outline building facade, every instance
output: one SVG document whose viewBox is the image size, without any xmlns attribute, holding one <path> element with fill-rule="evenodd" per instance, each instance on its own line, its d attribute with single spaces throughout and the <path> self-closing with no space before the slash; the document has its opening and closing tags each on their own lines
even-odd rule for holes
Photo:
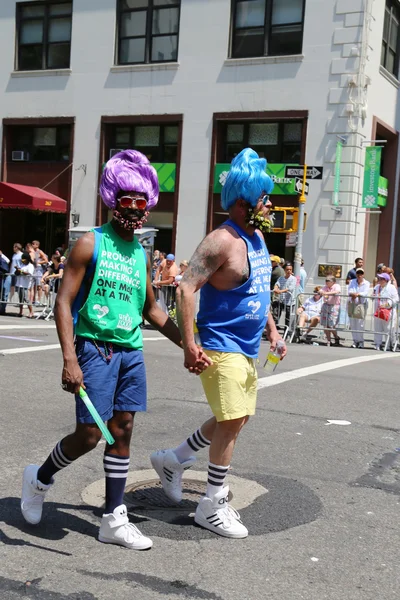
<svg viewBox="0 0 400 600">
<path fill-rule="evenodd" d="M 135 147 L 145 153 L 158 170 L 161 186 L 160 203 L 148 222 L 159 230 L 155 246 L 167 251 L 174 250 L 180 259 L 189 257 L 204 234 L 225 220 L 218 201 L 229 161 L 246 145 L 267 157 L 276 185 L 272 200 L 275 207 L 295 209 L 298 205 L 295 176 L 286 167 L 306 163 L 311 166 L 306 212 L 307 222 L 302 253 L 311 282 L 320 282 L 328 267 L 344 277 L 357 255 L 366 258 L 368 276 L 372 278 L 377 262 L 389 263 L 399 272 L 400 260 L 397 236 L 399 180 L 398 131 L 400 127 L 398 70 L 400 5 L 398 0 L 139 0 L 6 1 L 0 5 L 0 30 L 2 45 L 0 110 L 2 119 L 2 182 L 39 186 L 67 200 L 67 215 L 37 214 L 0 208 L 0 247 L 46 234 L 49 244 L 59 243 L 68 229 L 78 224 L 89 228 L 108 218 L 98 196 L 98 183 L 104 163 L 119 149 Z M 290 260 L 294 254 L 295 236 L 278 231 L 267 239 L 270 250 Z M 364 194 L 364 164 L 367 156 L 371 182 L 382 175 L 379 205 Z M 288 210 L 286 230 L 297 212 Z M 380 153 L 380 163 L 369 160 Z"/>
</svg>

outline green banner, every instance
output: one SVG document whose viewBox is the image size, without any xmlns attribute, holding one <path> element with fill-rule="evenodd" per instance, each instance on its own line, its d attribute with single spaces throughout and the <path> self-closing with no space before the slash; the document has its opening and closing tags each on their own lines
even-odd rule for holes
<svg viewBox="0 0 400 600">
<path fill-rule="evenodd" d="M 366 148 L 365 164 L 364 171 L 364 180 L 362 200 L 362 207 L 367 209 L 378 208 L 378 193 L 380 170 L 382 148 L 378 146 L 371 146 Z"/>
<path fill-rule="evenodd" d="M 160 190 L 160 192 L 175 192 L 176 168 L 176 164 L 172 163 L 152 163 L 152 165 L 156 170 L 158 175 Z"/>
<path fill-rule="evenodd" d="M 152 166 L 156 169 L 159 181 L 160 192 L 175 192 L 176 170 L 176 163 L 152 163 Z M 103 163 L 103 170 L 104 168 L 107 163 Z"/>
<path fill-rule="evenodd" d="M 378 190 L 378 206 L 381 207 L 385 207 L 387 203 L 388 193 L 388 179 L 382 176 L 379 177 Z"/>
<path fill-rule="evenodd" d="M 343 144 L 340 140 L 337 143 L 336 151 L 335 170 L 334 181 L 333 204 L 334 206 L 338 206 L 340 203 L 339 192 L 340 194 L 340 176 Z"/>
<path fill-rule="evenodd" d="M 268 164 L 266 171 L 269 174 L 273 180 L 275 185 L 271 195 L 298 195 L 298 193 L 295 189 L 295 178 L 285 178 L 285 172 L 286 164 Z M 219 163 L 215 165 L 214 174 L 214 193 L 221 193 L 223 185 L 225 184 L 226 178 L 230 169 L 230 163 L 224 164 Z"/>
</svg>

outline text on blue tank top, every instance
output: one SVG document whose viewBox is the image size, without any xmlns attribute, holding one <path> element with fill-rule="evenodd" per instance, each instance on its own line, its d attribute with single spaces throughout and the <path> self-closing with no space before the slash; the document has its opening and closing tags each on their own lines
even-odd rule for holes
<svg viewBox="0 0 400 600">
<path fill-rule="evenodd" d="M 272 267 L 268 251 L 264 241 L 256 232 L 251 236 L 229 219 L 223 225 L 231 226 L 246 243 L 250 268 L 250 275 L 248 280 L 239 287 L 221 292 L 207 282 L 200 291 L 200 307 L 197 319 L 197 324 L 202 345 L 205 349 L 231 353 L 240 353 L 255 359 L 258 355 L 262 335 L 266 324 L 270 307 L 270 283 Z"/>
</svg>

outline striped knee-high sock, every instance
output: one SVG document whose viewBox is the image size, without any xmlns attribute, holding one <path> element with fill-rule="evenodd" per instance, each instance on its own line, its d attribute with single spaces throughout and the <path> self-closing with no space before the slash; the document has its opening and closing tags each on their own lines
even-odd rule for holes
<svg viewBox="0 0 400 600">
<path fill-rule="evenodd" d="M 182 463 L 189 459 L 193 454 L 193 452 L 196 452 L 209 446 L 211 442 L 205 438 L 205 437 L 202 433 L 200 428 L 190 436 L 179 446 L 173 450 L 178 459 L 180 463 Z"/>
<path fill-rule="evenodd" d="M 213 496 L 221 491 L 224 485 L 226 476 L 228 472 L 229 466 L 224 466 L 216 465 L 210 462 L 208 464 L 208 476 L 206 494 L 207 498 L 212 498 Z"/>
<path fill-rule="evenodd" d="M 127 476 L 129 469 L 130 460 L 129 456 L 119 456 L 108 454 L 104 454 L 103 463 L 105 474 L 106 502 L 104 514 L 110 514 L 119 506 L 123 504 L 123 497 L 126 484 Z"/>
<path fill-rule="evenodd" d="M 37 478 L 40 482 L 46 485 L 50 484 L 52 479 L 53 475 L 62 469 L 70 465 L 75 459 L 71 459 L 66 455 L 62 449 L 62 439 L 54 448 L 47 459 L 39 469 L 38 471 Z"/>
</svg>

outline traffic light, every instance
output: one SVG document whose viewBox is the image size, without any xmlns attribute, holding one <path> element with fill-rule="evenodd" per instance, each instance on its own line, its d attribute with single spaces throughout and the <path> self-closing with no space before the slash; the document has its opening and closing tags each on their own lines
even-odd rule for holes
<svg viewBox="0 0 400 600">
<path fill-rule="evenodd" d="M 272 230 L 273 233 L 289 233 L 298 231 L 298 219 L 299 207 L 276 207 L 271 211 L 274 216 L 274 224 Z M 307 230 L 306 229 L 307 219 L 307 213 L 305 213 L 304 218 L 304 226 L 303 231 Z"/>
</svg>

